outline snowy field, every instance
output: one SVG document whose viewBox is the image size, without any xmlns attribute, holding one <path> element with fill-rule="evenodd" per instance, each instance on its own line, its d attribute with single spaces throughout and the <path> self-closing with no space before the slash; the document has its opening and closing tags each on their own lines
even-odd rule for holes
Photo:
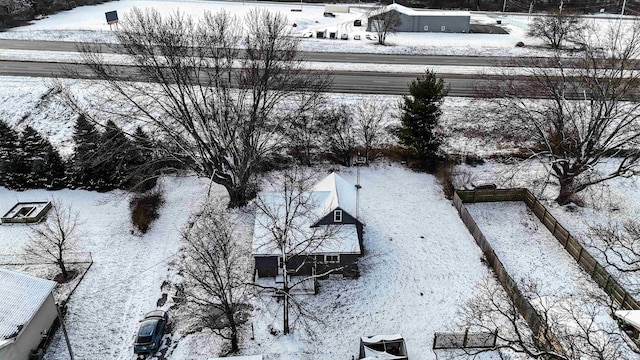
<svg viewBox="0 0 640 360">
<path fill-rule="evenodd" d="M 610 315 L 610 309 L 593 298 L 607 299 L 606 295 L 579 266 L 537 218 L 524 202 L 502 202 L 498 203 L 482 203 L 466 204 L 467 209 L 484 234 L 508 272 L 520 284 L 535 284 L 535 289 L 541 297 L 551 299 L 550 303 L 559 301 L 581 308 L 584 315 L 595 313 L 596 328 L 619 333 L 617 325 Z M 622 359 L 637 359 L 639 355 L 634 355 L 629 347 L 623 346 Z M 561 312 L 565 310 L 559 307 L 556 311 Z"/>
<path fill-rule="evenodd" d="M 0 77 L 0 81 L 3 85 L 0 91 L 0 118 L 19 129 L 29 125 L 49 138 L 53 145 L 57 147 L 63 156 L 69 156 L 73 150 L 73 127 L 77 115 L 50 90 L 54 79 L 21 77 Z M 451 135 L 446 141 L 447 149 L 462 153 L 473 153 L 481 155 L 492 154 L 511 150 L 500 143 L 487 143 L 487 136 L 482 136 L 483 125 L 472 120 L 477 118 L 476 112 L 482 110 L 483 102 L 465 98 L 447 97 L 444 102 L 442 120 L 443 126 L 451 131 Z M 398 96 L 376 95 L 342 94 L 325 94 L 326 105 L 337 105 L 344 104 L 348 106 L 369 102 L 385 103 L 391 110 L 386 124 L 397 124 L 397 106 L 402 97 Z M 90 81 L 66 81 L 88 110 L 98 108 L 90 103 L 93 89 L 89 89 Z M 136 124 L 119 124 L 127 131 L 134 131 Z"/>
<path fill-rule="evenodd" d="M 336 30 L 340 34 L 347 34 L 350 40 L 304 39 L 300 50 L 309 51 L 357 52 L 377 53 L 471 55 L 502 55 L 506 56 L 539 55 L 546 52 L 530 48 L 515 48 L 515 44 L 520 41 L 530 45 L 540 45 L 539 41 L 525 37 L 526 29 L 530 20 L 527 16 L 512 15 L 500 17 L 496 15 L 481 13 L 473 13 L 471 19 L 472 23 L 483 24 L 496 24 L 497 19 L 501 20 L 509 34 L 458 34 L 436 33 L 405 33 L 391 34 L 388 38 L 388 46 L 377 46 L 374 41 L 366 40 L 366 15 L 372 5 L 353 4 L 350 13 L 337 13 L 335 18 L 323 17 L 324 5 L 315 5 L 291 3 L 286 4 L 259 2 L 187 1 L 125 0 L 81 7 L 36 21 L 31 25 L 15 28 L 0 34 L 0 38 L 15 39 L 112 42 L 116 40 L 106 22 L 104 12 L 117 10 L 121 20 L 132 7 L 156 9 L 167 15 L 176 10 L 199 19 L 204 11 L 216 12 L 223 9 L 243 18 L 251 9 L 258 7 L 285 14 L 292 25 L 292 32 L 299 35 L 320 30 Z M 363 20 L 363 27 L 354 27 L 353 22 L 357 19 Z M 362 40 L 354 40 L 354 35 L 360 35 Z M 292 9 L 302 9 L 302 12 L 291 12 Z"/>
</svg>

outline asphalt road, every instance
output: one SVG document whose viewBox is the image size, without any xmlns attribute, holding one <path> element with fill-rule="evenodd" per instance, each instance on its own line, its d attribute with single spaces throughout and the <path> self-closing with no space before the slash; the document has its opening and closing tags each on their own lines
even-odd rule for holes
<svg viewBox="0 0 640 360">
<path fill-rule="evenodd" d="M 319 52 L 301 52 L 302 56 L 306 61 L 325 62 L 362 63 L 385 64 L 422 65 L 478 66 L 514 66 L 512 57 L 487 57 L 465 56 L 427 55 L 398 55 L 363 53 L 341 53 Z M 41 41 L 5 40 L 0 40 L 0 49 L 31 50 L 72 52 L 77 52 L 79 43 L 67 42 Z M 117 46 L 108 46 L 102 45 L 100 48 L 102 52 L 111 53 L 118 52 Z M 339 41 L 337 40 L 326 40 L 329 41 Z"/>
<path fill-rule="evenodd" d="M 343 93 L 386 94 L 398 95 L 408 94 L 408 83 L 415 79 L 419 74 L 399 74 L 364 72 L 328 72 L 335 77 L 330 92 Z M 80 78 L 93 78 L 93 74 L 81 64 L 66 64 L 43 62 L 19 61 L 0 61 L 0 76 L 66 77 L 62 69 L 62 65 L 77 72 Z M 473 96 L 475 87 L 481 81 L 475 75 L 469 75 L 439 74 L 450 87 L 450 96 Z M 133 78 L 137 72 L 133 67 L 125 66 L 119 66 L 125 73 L 130 72 Z"/>
</svg>

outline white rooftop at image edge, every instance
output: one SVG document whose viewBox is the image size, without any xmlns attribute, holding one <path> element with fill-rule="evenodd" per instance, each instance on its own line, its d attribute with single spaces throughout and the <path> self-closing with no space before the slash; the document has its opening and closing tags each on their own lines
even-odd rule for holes
<svg viewBox="0 0 640 360">
<path fill-rule="evenodd" d="M 35 277 L 17 272 L 11 271 L 4 269 L 0 269 L 0 347 L 7 343 L 6 341 L 19 334 L 19 325 L 26 327 L 56 286 L 56 282 Z"/>
<path fill-rule="evenodd" d="M 386 11 L 394 10 L 400 13 L 412 16 L 465 16 L 470 17 L 470 12 L 466 11 L 445 11 L 426 9 L 420 9 L 420 10 L 407 7 L 401 5 L 396 3 L 394 3 L 382 8 L 378 11 L 374 12 L 374 14 L 388 12 Z"/>
</svg>

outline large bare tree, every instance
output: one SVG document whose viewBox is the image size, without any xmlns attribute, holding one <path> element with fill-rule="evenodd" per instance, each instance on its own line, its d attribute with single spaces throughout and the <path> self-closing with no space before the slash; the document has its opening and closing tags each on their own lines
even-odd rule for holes
<svg viewBox="0 0 640 360">
<path fill-rule="evenodd" d="M 554 12 L 537 16 L 533 20 L 529 25 L 527 35 L 531 37 L 535 37 L 542 40 L 553 49 L 560 49 L 566 41 L 576 41 L 580 36 L 580 32 L 585 30 L 584 22 L 577 15 L 567 11 L 555 10 Z"/>
<path fill-rule="evenodd" d="M 256 236 L 264 249 L 273 249 L 281 259 L 278 264 L 280 273 L 284 276 L 282 286 L 271 287 L 258 285 L 262 289 L 272 291 L 278 296 L 283 297 L 283 333 L 288 334 L 291 330 L 291 324 L 318 319 L 314 317 L 313 309 L 308 307 L 304 300 L 296 297 L 293 293 L 295 289 L 310 281 L 314 282 L 318 278 L 344 270 L 345 266 L 336 266 L 316 267 L 317 261 L 314 253 L 336 241 L 335 236 L 340 225 L 323 225 L 310 227 L 318 221 L 318 203 L 312 191 L 312 180 L 310 175 L 305 174 L 302 169 L 294 168 L 284 172 L 281 179 L 277 180 L 275 192 L 259 194 L 256 200 Z M 302 269 L 315 267 L 317 271 L 307 272 Z M 292 306 L 295 311 L 294 317 L 290 318 L 290 310 Z M 289 275 L 300 275 L 294 278 Z"/>
<path fill-rule="evenodd" d="M 247 311 L 247 304 L 252 293 L 250 285 L 252 275 L 248 269 L 248 257 L 240 242 L 240 238 L 229 215 L 214 205 L 206 205 L 203 211 L 199 213 L 193 223 L 183 234 L 183 254 L 177 268 L 184 280 L 184 292 L 190 314 L 199 320 L 200 324 L 211 329 L 214 333 L 231 342 L 231 352 L 238 352 L 238 334 L 241 323 L 242 313 Z"/>
<path fill-rule="evenodd" d="M 497 281 L 487 279 L 476 288 L 476 295 L 463 307 L 462 314 L 464 319 L 460 325 L 470 329 L 491 332 L 497 330 L 497 339 L 495 347 L 484 349 L 464 349 L 467 354 L 477 355 L 483 352 L 499 350 L 505 350 L 526 355 L 530 358 L 564 360 L 596 359 L 607 360 L 635 358 L 637 350 L 625 334 L 611 321 L 603 321 L 603 316 L 608 316 L 608 309 L 612 304 L 610 299 L 604 295 L 590 294 L 586 293 L 575 296 L 544 295 L 535 284 L 520 284 L 521 294 L 534 308 L 538 315 L 540 330 L 536 337 L 522 316 L 518 308 Z"/>
<path fill-rule="evenodd" d="M 374 31 L 377 35 L 378 44 L 385 45 L 387 36 L 392 33 L 395 33 L 397 27 L 401 22 L 398 12 L 385 6 L 385 7 L 374 8 L 368 15 L 368 31 Z"/>
<path fill-rule="evenodd" d="M 517 70 L 525 74 L 506 73 L 499 82 L 491 81 L 483 93 L 493 85 L 494 108 L 486 113 L 486 117 L 495 117 L 500 128 L 495 130 L 519 140 L 521 146 L 548 168 L 549 175 L 558 180 L 560 189 L 556 201 L 561 205 L 578 200 L 576 194 L 592 185 L 620 176 L 632 176 L 638 172 L 640 125 L 640 104 L 637 99 L 640 82 L 640 73 L 634 70 L 640 51 L 640 27 L 636 21 L 622 29 L 617 26 L 587 33 L 582 39 L 585 48 L 574 58 L 564 58 L 557 52 L 551 57 L 543 59 L 521 59 L 516 63 L 524 68 Z M 601 165 L 606 162 L 610 164 L 606 167 Z M 541 97 L 545 100 L 531 100 Z"/>
<path fill-rule="evenodd" d="M 314 72 L 305 71 L 298 50 L 298 38 L 291 36 L 289 23 L 283 15 L 258 9 L 250 11 L 242 23 L 235 17 L 224 11 L 214 14 L 205 12 L 200 22 L 178 12 L 165 17 L 155 10 L 142 10 L 135 8 L 124 18 L 117 34 L 119 48 L 131 59 L 137 72 L 132 74 L 121 67 L 109 65 L 93 45 L 83 46 L 83 58 L 92 73 L 104 82 L 95 85 L 105 87 L 99 94 L 104 95 L 97 121 L 106 116 L 124 121 L 143 123 L 153 132 L 167 157 L 225 187 L 230 197 L 229 207 L 242 206 L 255 195 L 255 176 L 260 160 L 280 146 L 281 122 L 284 117 L 296 116 L 313 104 L 314 93 L 323 91 L 331 81 L 330 77 Z"/>
<path fill-rule="evenodd" d="M 388 123 L 388 118 L 390 115 L 389 106 L 385 103 L 371 101 L 360 103 L 354 107 L 354 116 L 357 127 L 357 136 L 361 145 L 364 147 L 364 154 L 367 166 L 371 159 L 371 153 L 374 147 L 379 145 L 386 131 L 385 123 Z"/>
<path fill-rule="evenodd" d="M 79 236 L 79 215 L 70 205 L 66 204 L 59 200 L 53 200 L 50 212 L 48 213 L 46 221 L 31 227 L 30 241 L 25 247 L 26 253 L 45 260 L 55 262 L 60 269 L 62 276 L 62 280 L 68 279 L 70 275 L 66 265 L 66 260 L 68 253 L 74 250 Z"/>
</svg>

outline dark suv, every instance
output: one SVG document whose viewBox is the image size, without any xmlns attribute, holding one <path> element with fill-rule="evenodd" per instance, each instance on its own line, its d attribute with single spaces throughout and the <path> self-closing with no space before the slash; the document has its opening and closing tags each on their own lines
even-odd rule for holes
<svg viewBox="0 0 640 360">
<path fill-rule="evenodd" d="M 154 353 L 158 350 L 168 322 L 168 315 L 165 311 L 159 310 L 155 310 L 146 314 L 143 320 L 141 320 L 134 346 L 134 354 L 150 354 Z"/>
</svg>

